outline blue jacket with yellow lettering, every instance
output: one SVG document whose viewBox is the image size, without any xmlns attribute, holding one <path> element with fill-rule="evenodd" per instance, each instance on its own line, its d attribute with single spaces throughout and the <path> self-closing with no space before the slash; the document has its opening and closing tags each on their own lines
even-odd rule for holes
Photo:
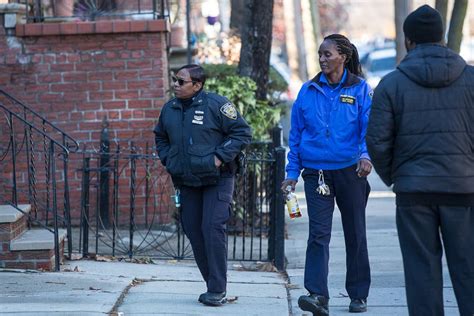
<svg viewBox="0 0 474 316">
<path fill-rule="evenodd" d="M 289 142 L 290 151 L 288 155 L 288 163 L 286 169 L 288 179 L 297 180 L 303 168 L 330 170 L 342 169 L 356 163 L 361 158 L 369 159 L 365 140 L 372 95 L 372 90 L 366 81 L 345 70 L 341 90 L 335 95 L 328 95 L 322 85 L 324 76 L 321 72 L 313 79 L 304 83 L 292 108 Z"/>
</svg>

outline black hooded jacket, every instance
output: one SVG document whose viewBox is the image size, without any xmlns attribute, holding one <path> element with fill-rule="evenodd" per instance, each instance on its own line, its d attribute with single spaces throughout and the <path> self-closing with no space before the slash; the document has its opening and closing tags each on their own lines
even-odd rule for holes
<svg viewBox="0 0 474 316">
<path fill-rule="evenodd" d="M 395 71 L 384 77 L 375 90 L 366 139 L 369 153 L 374 167 L 387 186 L 393 184 L 393 191 L 397 193 L 460 194 L 474 196 L 474 67 L 468 65 L 460 56 L 444 46 L 433 44 L 421 44 L 408 53 Z"/>
</svg>

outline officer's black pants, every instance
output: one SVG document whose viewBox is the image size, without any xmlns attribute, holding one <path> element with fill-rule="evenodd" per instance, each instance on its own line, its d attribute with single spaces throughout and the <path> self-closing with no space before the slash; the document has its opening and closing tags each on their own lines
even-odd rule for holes
<svg viewBox="0 0 474 316">
<path fill-rule="evenodd" d="M 346 249 L 346 289 L 350 297 L 354 299 L 365 299 L 368 295 L 370 283 L 370 271 L 367 247 L 366 234 L 365 210 L 370 188 L 367 179 L 358 177 L 355 165 L 343 169 L 324 171 L 325 181 L 332 193 L 328 196 L 319 195 L 316 191 L 318 184 L 318 170 L 305 169 L 303 173 L 304 185 L 310 223 L 309 228 L 309 235 L 307 247 L 304 280 L 305 288 L 312 294 L 322 295 L 329 298 L 328 285 L 328 275 L 329 245 L 331 234 L 333 213 L 336 201 L 341 213 Z"/>
<path fill-rule="evenodd" d="M 200 187 L 191 187 L 181 186 L 182 208 L 181 219 L 184 231 L 191 244 L 196 262 L 205 281 L 209 292 L 225 292 L 227 280 L 227 238 L 226 223 L 230 216 L 230 207 L 233 193 L 234 181 L 234 177 L 221 177 L 217 185 L 212 185 Z"/>
<path fill-rule="evenodd" d="M 413 205 L 411 206 L 397 206 L 396 219 L 404 266 L 406 291 L 409 314 L 413 316 L 421 316 L 425 315 L 434 316 L 444 315 L 443 298 L 442 255 L 444 246 L 450 275 L 461 316 L 474 316 L 474 207 L 427 205 Z"/>
</svg>

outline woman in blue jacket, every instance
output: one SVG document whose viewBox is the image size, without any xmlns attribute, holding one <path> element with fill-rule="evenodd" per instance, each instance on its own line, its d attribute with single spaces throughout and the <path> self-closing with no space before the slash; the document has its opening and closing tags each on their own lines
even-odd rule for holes
<svg viewBox="0 0 474 316">
<path fill-rule="evenodd" d="M 283 191 L 290 185 L 293 192 L 302 169 L 310 225 L 306 257 L 304 282 L 309 295 L 300 297 L 298 303 L 302 310 L 311 312 L 315 315 L 328 315 L 328 305 L 329 297 L 327 281 L 329 252 L 332 218 L 336 201 L 341 213 L 346 246 L 346 289 L 351 300 L 349 307 L 349 312 L 365 312 L 370 283 L 370 273 L 366 237 L 365 210 L 370 188 L 366 178 L 373 168 L 368 155 L 365 138 L 371 102 L 372 92 L 366 81 L 360 78 L 361 70 L 357 48 L 345 37 L 335 33 L 325 38 L 318 51 L 321 72 L 311 80 L 304 83 L 292 108 L 288 161 L 286 169 L 287 177 L 282 184 Z"/>
</svg>

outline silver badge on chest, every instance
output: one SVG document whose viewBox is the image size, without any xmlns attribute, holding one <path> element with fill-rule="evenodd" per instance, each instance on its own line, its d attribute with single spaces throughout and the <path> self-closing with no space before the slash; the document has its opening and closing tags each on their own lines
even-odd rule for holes
<svg viewBox="0 0 474 316">
<path fill-rule="evenodd" d="M 203 125 L 204 115 L 204 111 L 196 110 L 195 110 L 192 122 L 194 124 Z"/>
</svg>

